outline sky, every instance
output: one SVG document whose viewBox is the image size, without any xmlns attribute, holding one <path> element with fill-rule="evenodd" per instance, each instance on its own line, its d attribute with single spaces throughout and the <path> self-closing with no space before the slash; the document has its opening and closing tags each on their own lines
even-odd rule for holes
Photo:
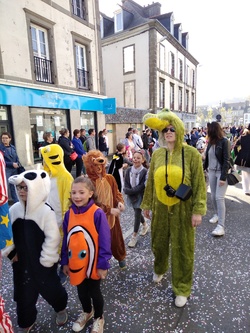
<svg viewBox="0 0 250 333">
<path fill-rule="evenodd" d="M 174 13 L 175 23 L 181 23 L 183 32 L 189 32 L 189 51 L 195 59 L 199 62 L 197 78 L 197 106 L 204 105 L 218 106 L 225 102 L 231 102 L 244 101 L 250 98 L 250 58 L 249 53 L 250 39 L 249 0 L 212 0 L 208 1 L 202 0 L 158 0 L 161 5 L 161 14 L 172 12 Z M 117 4 L 121 4 L 121 0 L 99 0 L 99 5 L 100 11 L 113 18 L 113 13 L 117 8 Z M 142 6 L 152 4 L 153 0 L 133 0 Z"/>
</svg>

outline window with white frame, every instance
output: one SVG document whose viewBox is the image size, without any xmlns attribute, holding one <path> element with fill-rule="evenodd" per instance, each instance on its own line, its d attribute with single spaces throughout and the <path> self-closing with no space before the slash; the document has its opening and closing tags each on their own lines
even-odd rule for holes
<svg viewBox="0 0 250 333">
<path fill-rule="evenodd" d="M 124 82 L 124 106 L 128 108 L 135 108 L 135 81 L 127 81 L 129 82 Z"/>
<path fill-rule="evenodd" d="M 185 82 L 188 86 L 189 84 L 189 79 L 190 81 L 189 75 L 189 71 L 190 69 L 188 65 L 186 67 L 186 82 Z"/>
<path fill-rule="evenodd" d="M 170 32 L 173 36 L 174 34 L 174 16 L 172 13 L 171 17 L 170 26 Z"/>
<path fill-rule="evenodd" d="M 175 102 L 174 97 L 175 92 L 174 91 L 174 84 L 172 83 L 170 83 L 170 110 L 174 110 L 174 106 Z"/>
<path fill-rule="evenodd" d="M 159 68 L 163 71 L 165 71 L 165 46 L 162 44 L 160 44 L 159 47 Z"/>
<path fill-rule="evenodd" d="M 173 52 L 170 52 L 170 72 L 171 76 L 175 77 L 173 76 L 175 76 L 175 57 Z"/>
<path fill-rule="evenodd" d="M 196 70 L 192 69 L 192 87 L 195 88 L 195 71 Z"/>
<path fill-rule="evenodd" d="M 49 83 L 53 83 L 52 80 L 52 63 L 50 60 L 48 40 L 48 34 L 47 30 L 37 25 L 33 24 L 30 25 L 32 44 L 33 54 L 34 58 L 35 76 L 36 80 L 42 82 Z"/>
<path fill-rule="evenodd" d="M 77 73 L 77 77 L 78 87 L 84 89 L 89 89 L 89 73 L 87 69 L 87 63 L 86 50 L 86 46 L 75 42 L 76 65 Z"/>
<path fill-rule="evenodd" d="M 104 25 L 103 18 L 100 14 L 100 30 L 101 38 L 105 37 L 104 36 Z"/>
<path fill-rule="evenodd" d="M 182 81 L 183 81 L 183 62 L 180 58 L 179 60 L 179 80 Z"/>
<path fill-rule="evenodd" d="M 86 10 L 85 1 L 83 0 L 72 0 L 72 10 L 73 14 L 77 16 L 82 19 L 86 19 Z"/>
<path fill-rule="evenodd" d="M 124 47 L 123 50 L 123 68 L 124 74 L 128 73 L 135 72 L 135 46 L 133 45 L 129 45 L 131 46 Z"/>
<path fill-rule="evenodd" d="M 195 95 L 193 92 L 191 98 L 192 96 L 192 99 L 191 104 L 192 102 L 191 108 L 191 112 L 194 113 L 195 111 Z"/>
<path fill-rule="evenodd" d="M 160 79 L 159 84 L 159 106 L 160 108 L 164 108 L 165 106 L 165 81 L 164 79 Z"/>
<path fill-rule="evenodd" d="M 182 111 L 183 105 L 182 106 L 183 102 L 183 91 L 182 87 L 179 87 L 178 94 L 178 110 L 181 111 Z"/>
<path fill-rule="evenodd" d="M 185 111 L 188 112 L 189 110 L 189 90 L 186 90 L 185 93 L 185 109 L 186 107 Z"/>
<path fill-rule="evenodd" d="M 123 30 L 123 15 L 122 10 L 121 10 L 114 12 L 114 19 L 115 33 Z"/>
</svg>

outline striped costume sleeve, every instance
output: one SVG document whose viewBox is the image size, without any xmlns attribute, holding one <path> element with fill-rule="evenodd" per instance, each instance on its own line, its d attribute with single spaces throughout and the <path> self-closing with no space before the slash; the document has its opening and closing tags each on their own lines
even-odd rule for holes
<svg viewBox="0 0 250 333">
<path fill-rule="evenodd" d="M 1 205 L 5 204 L 8 200 L 8 196 L 7 185 L 5 171 L 5 163 L 3 154 L 0 151 L 0 205 Z"/>
</svg>

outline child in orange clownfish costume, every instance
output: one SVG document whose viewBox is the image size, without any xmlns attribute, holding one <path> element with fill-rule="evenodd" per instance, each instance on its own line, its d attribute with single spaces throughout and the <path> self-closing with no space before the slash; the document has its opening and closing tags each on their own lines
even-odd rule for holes
<svg viewBox="0 0 250 333">
<path fill-rule="evenodd" d="M 65 215 L 63 223 L 63 232 L 64 234 L 61 255 L 61 262 L 64 274 L 69 275 L 71 284 L 77 286 L 78 296 L 84 310 L 73 324 L 72 329 L 75 333 L 82 330 L 90 319 L 94 316 L 94 321 L 91 333 L 103 333 L 104 321 L 103 312 L 104 302 L 101 290 L 101 279 L 105 279 L 109 266 L 109 261 L 111 257 L 111 241 L 110 230 L 106 216 L 102 209 L 97 206 L 97 198 L 94 185 L 90 179 L 84 176 L 80 176 L 74 180 L 71 190 L 71 197 L 72 205 Z M 94 303 L 92 309 L 91 299 Z"/>
</svg>

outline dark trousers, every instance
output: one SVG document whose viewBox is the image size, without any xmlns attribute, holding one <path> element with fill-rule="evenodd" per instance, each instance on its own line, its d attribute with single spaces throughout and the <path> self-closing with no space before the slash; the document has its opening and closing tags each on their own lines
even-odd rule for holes
<svg viewBox="0 0 250 333">
<path fill-rule="evenodd" d="M 81 284 L 77 286 L 78 296 L 80 301 L 82 305 L 83 311 L 87 313 L 90 313 L 92 309 L 91 300 L 92 298 L 94 310 L 94 318 L 97 318 L 102 317 L 103 313 L 104 304 L 104 300 L 100 288 L 101 280 L 85 279 Z"/>
<path fill-rule="evenodd" d="M 76 177 L 82 176 L 81 175 L 82 170 L 83 168 L 83 162 L 82 158 L 78 157 L 77 157 L 75 161 L 74 161 L 76 165 Z"/>
<path fill-rule="evenodd" d="M 67 170 L 67 171 L 71 173 L 72 168 L 73 164 L 73 162 L 68 155 L 64 155 L 64 163 L 65 167 Z"/>
<path fill-rule="evenodd" d="M 140 225 L 141 222 L 143 224 L 145 222 L 144 217 L 142 214 L 142 210 L 139 208 L 134 208 L 134 218 L 135 216 L 134 225 L 134 233 L 137 233 L 139 229 Z"/>
<path fill-rule="evenodd" d="M 68 297 L 65 288 L 61 285 L 60 280 L 57 274 L 57 263 L 52 267 L 47 268 L 42 266 L 40 270 L 33 270 L 26 268 L 18 261 L 13 264 L 14 292 L 14 299 L 16 303 L 18 327 L 25 328 L 31 326 L 35 322 L 37 314 L 36 304 L 39 294 L 54 308 L 55 312 L 63 311 L 66 307 Z"/>
</svg>

